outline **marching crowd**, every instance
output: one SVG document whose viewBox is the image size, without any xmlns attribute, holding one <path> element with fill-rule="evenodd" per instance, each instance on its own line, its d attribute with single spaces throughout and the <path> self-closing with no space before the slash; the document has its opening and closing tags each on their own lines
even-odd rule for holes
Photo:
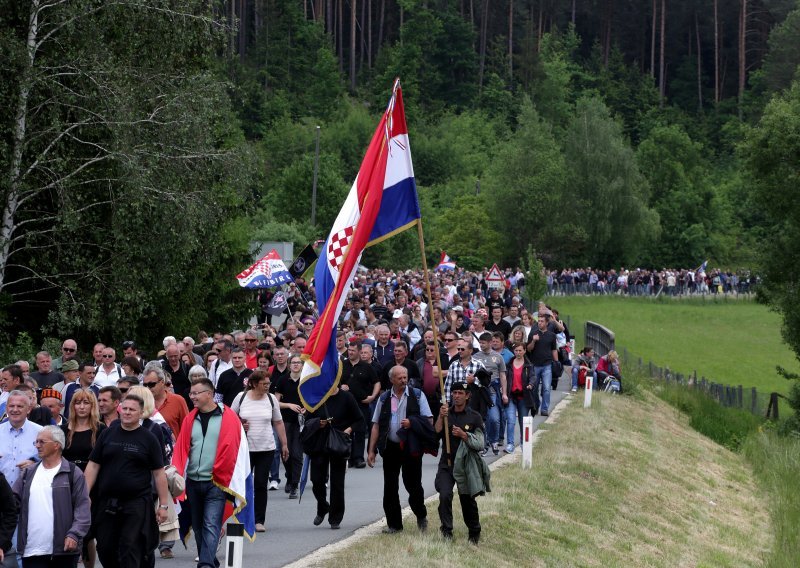
<svg viewBox="0 0 800 568">
<path fill-rule="evenodd" d="M 300 356 L 315 325 L 313 289 L 299 279 L 289 289 L 291 316 L 277 329 L 264 312 L 258 325 L 244 331 L 163 339 L 163 349 L 149 363 L 134 341 L 122 342 L 120 362 L 116 348 L 98 342 L 80 361 L 77 342 L 66 339 L 56 360 L 46 350 L 36 354 L 34 371 L 26 360 L 5 366 L 0 375 L 0 502 L 0 561 L 6 556 L 4 566 L 74 567 L 79 559 L 92 568 L 98 555 L 105 568 L 154 566 L 156 556 L 171 559 L 182 521 L 192 524 L 200 567 L 216 567 L 226 504 L 239 505 L 234 489 L 240 465 L 248 462 L 254 478 L 255 531 L 265 532 L 269 490 L 278 490 L 283 465 L 284 489 L 290 499 L 298 497 L 305 454 L 310 462 L 310 479 L 318 506 L 312 524 L 338 529 L 345 513 L 345 477 L 348 468 L 373 467 L 381 455 L 384 484 L 383 505 L 389 534 L 404 530 L 398 486 L 401 478 L 420 531 L 427 531 L 428 519 L 421 479 L 423 454 L 440 455 L 435 487 L 439 495 L 439 531 L 446 540 L 453 536 L 452 500 L 457 491 L 470 542 L 479 543 L 481 528 L 476 497 L 490 490 L 489 472 L 482 455 L 514 452 L 524 415 L 549 415 L 551 390 L 566 365 L 570 365 L 569 332 L 557 311 L 543 305 L 525 307 L 519 294 L 525 277 L 510 271 L 499 288 L 470 273 L 436 273 L 430 303 L 426 302 L 421 274 L 378 270 L 358 274 L 337 325 L 336 346 L 341 358 L 341 378 L 333 394 L 313 413 L 304 409 L 298 391 L 303 361 Z M 602 386 L 622 383 L 614 352 L 596 360 L 591 349 L 584 349 L 572 365 L 572 391 L 582 386 L 588 373 Z"/>
</svg>

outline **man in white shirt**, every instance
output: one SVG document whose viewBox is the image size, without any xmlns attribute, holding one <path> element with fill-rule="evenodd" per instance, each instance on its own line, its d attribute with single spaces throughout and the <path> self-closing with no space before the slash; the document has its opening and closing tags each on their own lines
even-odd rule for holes
<svg viewBox="0 0 800 568">
<path fill-rule="evenodd" d="M 209 378 L 216 389 L 221 374 L 232 367 L 231 357 L 233 345 L 231 341 L 226 338 L 215 343 L 215 348 L 218 353 L 218 359 L 213 363 L 209 372 Z"/>
<path fill-rule="evenodd" d="M 114 349 L 110 347 L 103 348 L 102 358 L 103 364 L 97 367 L 93 385 L 99 388 L 107 386 L 116 386 L 118 380 L 124 376 L 121 367 L 115 363 L 116 354 Z"/>
</svg>

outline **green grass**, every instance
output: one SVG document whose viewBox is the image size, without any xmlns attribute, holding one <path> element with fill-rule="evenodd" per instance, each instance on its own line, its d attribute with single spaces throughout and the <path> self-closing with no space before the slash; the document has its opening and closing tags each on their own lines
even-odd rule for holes
<svg viewBox="0 0 800 568">
<path fill-rule="evenodd" d="M 643 358 L 645 365 L 649 359 L 655 364 L 686 375 L 696 371 L 699 377 L 704 376 L 710 381 L 724 384 L 757 387 L 758 391 L 788 393 L 789 382 L 778 375 L 774 367 L 779 364 L 790 371 L 800 372 L 800 363 L 780 336 L 781 318 L 763 305 L 748 300 L 710 301 L 694 300 L 655 300 L 613 296 L 609 297 L 548 297 L 548 303 L 559 310 L 562 316 L 570 315 L 570 331 L 575 337 L 578 350 L 583 344 L 583 324 L 587 319 L 601 324 L 614 331 L 620 352 L 624 346 L 632 356 Z"/>
<path fill-rule="evenodd" d="M 635 396 L 595 395 L 591 409 L 583 409 L 580 399 L 569 405 L 536 444 L 533 455 L 534 468 L 522 471 L 518 461 L 492 472 L 492 492 L 477 499 L 483 528 L 480 546 L 466 545 L 466 532 L 456 500 L 454 504 L 455 540 L 446 544 L 437 533 L 436 502 L 428 503 L 430 530 L 422 536 L 409 518 L 403 535 L 373 535 L 328 556 L 302 560 L 305 566 L 393 568 L 400 564 L 436 568 L 531 567 L 703 566 L 724 567 L 763 566 L 771 551 L 768 507 L 744 458 L 719 446 L 690 428 L 686 417 L 642 388 Z"/>
<path fill-rule="evenodd" d="M 751 436 L 745 443 L 742 450 L 753 468 L 760 483 L 769 495 L 768 503 L 774 536 L 774 542 L 768 565 L 772 567 L 795 568 L 800 557 L 800 479 L 800 439 L 793 437 L 780 437 L 774 432 L 764 432 Z"/>
</svg>

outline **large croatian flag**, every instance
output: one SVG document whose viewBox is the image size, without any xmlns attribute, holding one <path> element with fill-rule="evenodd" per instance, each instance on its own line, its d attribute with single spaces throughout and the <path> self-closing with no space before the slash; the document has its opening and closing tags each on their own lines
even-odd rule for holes
<svg viewBox="0 0 800 568">
<path fill-rule="evenodd" d="M 272 249 L 269 253 L 236 276 L 240 286 L 248 288 L 266 288 L 279 286 L 285 283 L 293 282 L 294 279 L 280 257 L 276 250 Z"/>
<path fill-rule="evenodd" d="M 364 249 L 414 225 L 420 217 L 400 84 L 396 79 L 389 103 L 369 145 L 357 176 L 324 244 L 315 271 L 315 285 L 320 317 L 303 352 L 304 365 L 300 380 L 299 391 L 302 402 L 310 412 L 319 408 L 338 385 L 341 375 L 340 361 L 335 342 L 338 320 Z"/>
<path fill-rule="evenodd" d="M 439 264 L 437 265 L 436 270 L 441 271 L 454 271 L 456 267 L 455 261 L 452 261 L 445 251 L 442 251 Z"/>
</svg>

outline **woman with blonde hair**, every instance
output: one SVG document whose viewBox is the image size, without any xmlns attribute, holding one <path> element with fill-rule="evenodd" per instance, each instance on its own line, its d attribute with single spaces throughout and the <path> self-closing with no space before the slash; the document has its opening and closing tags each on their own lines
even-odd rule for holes
<svg viewBox="0 0 800 568">
<path fill-rule="evenodd" d="M 69 416 L 67 423 L 62 426 L 66 440 L 61 456 L 74 464 L 84 472 L 92 450 L 101 431 L 107 427 L 100 421 L 99 410 L 96 395 L 88 389 L 80 389 L 75 391 L 70 401 Z M 85 568 L 93 568 L 96 561 L 96 545 L 92 529 L 83 539 L 82 556 Z"/>
<path fill-rule="evenodd" d="M 595 382 L 596 388 L 605 388 L 607 380 L 615 380 L 619 382 L 619 387 L 618 391 L 621 392 L 622 388 L 622 379 L 620 370 L 618 354 L 615 350 L 611 350 L 608 354 L 599 358 L 595 372 Z"/>
</svg>

